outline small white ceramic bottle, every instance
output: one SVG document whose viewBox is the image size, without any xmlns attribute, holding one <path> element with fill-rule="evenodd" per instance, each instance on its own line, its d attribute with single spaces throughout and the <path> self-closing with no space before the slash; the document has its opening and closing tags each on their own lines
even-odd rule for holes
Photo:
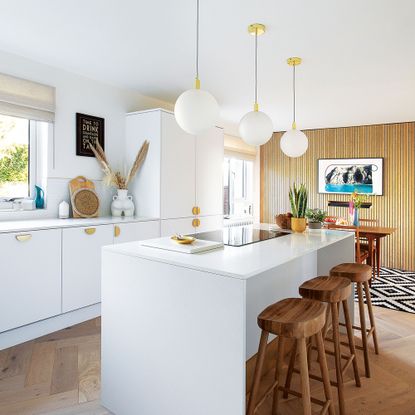
<svg viewBox="0 0 415 415">
<path fill-rule="evenodd" d="M 66 201 L 62 201 L 59 205 L 59 215 L 58 213 L 59 218 L 64 219 L 69 218 L 69 205 Z"/>
</svg>

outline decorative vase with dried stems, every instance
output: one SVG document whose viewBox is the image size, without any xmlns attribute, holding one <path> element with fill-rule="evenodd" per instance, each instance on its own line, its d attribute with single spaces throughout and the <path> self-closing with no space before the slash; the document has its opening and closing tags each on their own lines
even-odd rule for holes
<svg viewBox="0 0 415 415">
<path fill-rule="evenodd" d="M 295 232 L 301 233 L 305 231 L 306 227 L 306 223 L 305 214 L 307 207 L 308 194 L 305 185 L 302 183 L 298 189 L 294 182 L 293 187 L 290 187 L 289 194 L 289 198 L 292 212 L 293 216 L 291 219 L 291 229 Z"/>
<path fill-rule="evenodd" d="M 137 154 L 136 158 L 127 175 L 122 174 L 120 171 L 113 170 L 110 165 L 103 149 L 97 141 L 95 146 L 91 145 L 91 148 L 104 173 L 104 183 L 109 186 L 114 186 L 117 190 L 117 195 L 113 195 L 113 200 L 111 206 L 111 211 L 112 215 L 117 217 L 124 216 L 129 217 L 134 216 L 135 207 L 131 195 L 128 195 L 128 186 L 143 164 L 148 152 L 149 142 L 145 140 Z"/>
</svg>

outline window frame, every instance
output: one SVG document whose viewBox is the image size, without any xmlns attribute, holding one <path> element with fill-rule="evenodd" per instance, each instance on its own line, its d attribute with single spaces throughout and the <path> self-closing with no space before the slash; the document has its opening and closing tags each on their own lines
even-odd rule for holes
<svg viewBox="0 0 415 415">
<path fill-rule="evenodd" d="M 225 155 L 224 159 L 224 163 L 228 163 L 227 169 L 228 177 L 227 179 L 228 183 L 227 194 L 228 208 L 228 212 L 225 211 L 225 180 L 223 188 L 224 194 L 223 212 L 225 217 L 230 218 L 235 216 L 235 212 L 231 213 L 234 208 L 234 202 L 231 201 L 231 163 L 232 159 L 237 160 L 242 162 L 242 171 L 241 175 L 242 179 L 241 188 L 242 198 L 237 199 L 243 199 L 249 202 L 249 212 L 248 216 L 253 216 L 254 204 L 253 197 L 254 199 L 254 194 L 252 194 L 252 199 L 248 199 L 248 163 L 252 163 L 252 184 L 254 180 L 254 160 L 248 160 L 244 158 L 240 158 L 233 156 L 229 156 Z"/>
<path fill-rule="evenodd" d="M 35 185 L 43 180 L 38 176 L 41 170 L 38 165 L 40 160 L 47 163 L 47 159 L 44 160 L 45 157 L 40 155 L 39 152 L 42 151 L 42 146 L 39 142 L 39 128 L 42 121 L 33 120 L 28 118 L 13 116 L 15 118 L 22 118 L 28 121 L 28 180 L 27 196 L 17 196 L 17 195 L 6 197 L 0 196 L 0 202 L 12 202 L 16 200 L 27 199 L 35 199 L 36 196 Z M 10 209 L 6 207 L 2 208 L 0 206 L 0 211 Z M 1 115 L 10 116 L 7 114 L 0 114 Z"/>
</svg>

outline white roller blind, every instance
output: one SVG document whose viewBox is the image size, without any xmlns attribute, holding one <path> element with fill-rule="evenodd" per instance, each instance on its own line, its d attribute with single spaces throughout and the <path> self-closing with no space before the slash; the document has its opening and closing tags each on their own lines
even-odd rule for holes
<svg viewBox="0 0 415 415">
<path fill-rule="evenodd" d="M 53 122 L 55 111 L 55 88 L 50 86 L 45 85 L 16 77 L 0 73 L 0 113 L 7 115 L 27 118 L 42 121 Z"/>
</svg>

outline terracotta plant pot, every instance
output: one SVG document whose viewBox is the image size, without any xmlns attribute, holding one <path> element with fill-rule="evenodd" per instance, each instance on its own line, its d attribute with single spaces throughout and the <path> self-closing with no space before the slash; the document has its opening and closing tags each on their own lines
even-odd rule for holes
<svg viewBox="0 0 415 415">
<path fill-rule="evenodd" d="M 291 228 L 294 232 L 301 233 L 305 231 L 306 227 L 306 219 L 304 218 L 296 218 L 292 217 L 291 220 Z"/>
</svg>

